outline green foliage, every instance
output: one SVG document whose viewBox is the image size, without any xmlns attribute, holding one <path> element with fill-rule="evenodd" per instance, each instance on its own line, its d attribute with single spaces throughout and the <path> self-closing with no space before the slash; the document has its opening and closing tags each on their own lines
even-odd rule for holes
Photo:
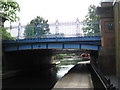
<svg viewBox="0 0 120 90">
<path fill-rule="evenodd" d="M 96 6 L 94 5 L 90 5 L 88 9 L 88 13 L 85 17 L 85 18 L 84 22 L 88 24 L 85 24 L 83 28 L 82 29 L 84 33 L 88 36 L 95 35 L 100 35 L 99 24 L 91 24 L 91 22 L 95 23 L 93 22 L 99 22 L 99 17 L 96 12 Z"/>
<path fill-rule="evenodd" d="M 14 40 L 16 38 L 13 38 L 7 30 L 6 28 L 0 27 L 0 39 L 5 40 Z"/>
<path fill-rule="evenodd" d="M 63 59 L 64 58 L 64 54 L 56 54 L 55 57 L 55 59 Z"/>
<path fill-rule="evenodd" d="M 20 11 L 20 7 L 18 3 L 14 1 L 10 0 L 1 0 L 0 3 L 0 16 L 4 18 L 9 21 L 13 22 L 19 19 L 19 18 L 16 14 L 17 11 Z"/>
<path fill-rule="evenodd" d="M 31 20 L 32 21 L 28 24 L 27 25 L 25 28 L 24 35 L 27 39 L 28 37 L 31 38 L 29 37 L 39 36 L 40 37 L 49 33 L 49 29 L 48 20 L 45 20 L 44 18 L 37 16 L 35 19 Z"/>
<path fill-rule="evenodd" d="M 67 53 L 64 55 L 69 55 L 70 56 L 74 54 L 72 53 Z"/>
</svg>

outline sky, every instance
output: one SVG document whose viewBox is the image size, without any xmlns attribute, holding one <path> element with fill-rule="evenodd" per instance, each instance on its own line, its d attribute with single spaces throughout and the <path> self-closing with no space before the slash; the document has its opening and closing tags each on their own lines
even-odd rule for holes
<svg viewBox="0 0 120 90">
<path fill-rule="evenodd" d="M 55 23 L 56 19 L 57 21 L 58 19 L 59 23 L 68 22 L 76 22 L 77 17 L 80 20 L 78 21 L 83 21 L 84 18 L 85 20 L 85 16 L 86 16 L 88 12 L 88 8 L 89 6 L 95 4 L 93 5 L 100 6 L 100 4 L 101 0 L 14 0 L 17 1 L 19 3 L 21 11 L 16 14 L 20 17 L 20 21 L 21 25 L 23 26 L 26 25 L 33 19 L 37 16 L 43 17 L 46 21 L 47 19 L 49 24 L 54 23 Z M 13 28 L 11 32 L 10 30 L 12 36 L 17 36 L 18 30 L 13 30 Z M 10 22 L 6 21 L 5 24 L 5 26 L 9 27 L 10 26 Z M 18 26 L 18 24 L 19 22 L 14 22 L 16 23 L 12 23 L 12 26 Z M 21 29 L 21 33 L 23 33 L 20 35 L 23 35 L 24 29 Z M 61 32 L 65 32 L 65 28 L 64 30 L 63 27 Z M 56 28 L 54 27 L 50 27 L 51 31 L 52 29 L 52 28 Z M 71 31 L 73 31 L 72 28 L 71 29 L 70 27 Z M 66 33 L 71 33 L 67 31 Z M 55 29 L 54 30 L 53 32 L 55 32 Z"/>
<path fill-rule="evenodd" d="M 17 15 L 20 17 L 20 21 L 22 25 L 26 25 L 28 23 L 37 16 L 43 17 L 44 18 L 50 22 L 48 23 L 55 22 L 57 19 L 60 22 L 67 22 L 71 21 L 71 22 L 76 20 L 76 18 L 79 18 L 80 22 L 81 21 L 85 18 L 85 14 L 86 15 L 88 11 L 88 7 L 92 4 L 96 5 L 97 6 L 99 5 L 101 0 L 14 0 L 17 1 L 19 3 L 21 10 Z M 9 22 L 5 23 L 8 24 L 8 23 Z"/>
</svg>

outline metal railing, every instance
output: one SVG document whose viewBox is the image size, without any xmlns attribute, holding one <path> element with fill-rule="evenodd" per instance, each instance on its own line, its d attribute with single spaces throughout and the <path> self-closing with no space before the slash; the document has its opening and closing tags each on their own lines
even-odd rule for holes
<svg viewBox="0 0 120 90">
<path fill-rule="evenodd" d="M 101 89 L 102 90 L 119 90 L 114 86 L 113 85 L 110 81 L 111 80 L 107 78 L 101 71 L 97 69 L 93 63 L 91 63 L 91 66 L 90 66 L 92 74 L 92 78 L 95 80 L 93 81 L 97 83 L 95 83 L 96 85 L 96 89 L 95 90 L 99 89 L 100 87 Z"/>
<path fill-rule="evenodd" d="M 56 37 L 76 37 L 91 36 L 100 36 L 100 34 L 98 33 L 94 33 L 88 34 L 84 32 L 83 32 L 82 28 L 86 25 L 89 23 L 82 22 L 79 21 L 79 19 L 77 19 L 76 22 L 63 22 L 59 23 L 58 20 L 54 23 L 45 24 L 33 25 L 32 26 L 28 25 L 21 25 L 19 22 L 18 26 L 14 26 L 10 25 L 10 27 L 6 27 L 8 31 L 11 35 L 13 37 L 16 39 L 32 38 L 41 38 Z M 27 32 L 31 34 L 29 35 L 25 35 L 25 30 L 28 29 L 30 30 L 28 31 L 32 30 L 30 31 L 32 32 Z M 94 24 L 98 25 L 100 24 L 96 21 L 92 22 L 88 22 L 90 23 L 88 24 Z M 44 30 L 46 27 L 46 25 L 49 25 L 47 26 L 49 29 L 48 31 L 44 31 Z"/>
</svg>

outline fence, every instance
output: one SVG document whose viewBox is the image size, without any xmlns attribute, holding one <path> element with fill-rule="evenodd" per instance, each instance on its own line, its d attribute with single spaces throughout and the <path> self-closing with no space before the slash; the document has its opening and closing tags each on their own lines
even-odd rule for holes
<svg viewBox="0 0 120 90">
<path fill-rule="evenodd" d="M 94 90 L 119 90 L 114 86 L 113 85 L 110 81 L 110 79 L 109 79 L 97 68 L 96 67 L 93 63 L 92 61 L 91 64 L 89 67 L 92 77 L 92 79 L 94 83 Z"/>
<path fill-rule="evenodd" d="M 75 37 L 90 36 L 99 36 L 99 33 L 95 33 L 91 32 L 93 33 L 89 34 L 88 33 L 83 31 L 83 28 L 84 26 L 97 25 L 99 26 L 99 23 L 96 21 L 87 23 L 85 22 L 80 22 L 79 19 L 76 19 L 76 22 L 63 22 L 59 23 L 59 22 L 57 19 L 55 23 L 44 24 L 32 25 L 21 25 L 20 22 L 18 26 L 14 26 L 10 25 L 10 27 L 7 27 L 8 31 L 10 32 L 11 36 L 17 38 L 17 39 L 32 38 L 39 38 L 46 37 L 44 38 L 51 37 Z M 30 32 L 26 32 L 26 33 L 24 32 L 28 30 Z M 47 30 L 48 29 L 50 30 Z"/>
</svg>

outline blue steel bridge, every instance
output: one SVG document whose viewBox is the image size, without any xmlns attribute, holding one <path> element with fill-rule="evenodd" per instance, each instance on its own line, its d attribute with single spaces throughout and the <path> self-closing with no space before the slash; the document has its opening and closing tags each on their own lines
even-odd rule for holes
<svg viewBox="0 0 120 90">
<path fill-rule="evenodd" d="M 25 50 L 42 49 L 73 49 L 90 50 L 99 50 L 101 47 L 101 39 L 100 35 L 90 34 L 92 35 L 87 36 L 85 32 L 84 34 L 82 30 L 83 25 L 85 25 L 88 23 L 80 22 L 78 18 L 76 21 L 77 22 L 72 22 L 60 23 L 59 24 L 58 19 L 55 23 L 49 24 L 50 32 L 46 34 L 41 36 L 38 35 L 29 37 L 24 37 L 23 33 L 25 29 L 26 26 L 24 25 L 18 24 L 20 25 L 12 27 L 14 26 L 7 27 L 9 30 L 12 36 L 13 36 L 17 39 L 13 40 L 4 40 L 3 43 L 3 49 L 6 53 L 8 51 Z M 92 22 L 88 24 L 100 24 L 97 22 Z M 29 26 L 32 27 L 36 27 L 36 30 L 39 26 L 40 28 L 40 25 L 36 26 Z M 43 23 L 42 25 L 44 26 Z"/>
<path fill-rule="evenodd" d="M 92 34 L 87 35 L 86 33 L 83 33 L 82 28 L 85 25 L 87 25 L 83 22 L 79 22 L 78 18 L 76 21 L 77 22 L 60 23 L 57 21 L 53 24 L 49 24 L 50 32 L 41 36 L 38 34 L 35 35 L 37 36 L 30 36 L 26 37 L 23 33 L 26 27 L 25 25 L 14 26 L 7 27 L 9 30 L 12 36 L 16 38 L 13 40 L 3 40 L 2 44 L 3 50 L 3 60 L 4 66 L 6 70 L 16 71 L 21 74 L 27 75 L 27 80 L 25 79 L 26 82 L 24 84 L 24 77 L 20 76 L 15 79 L 15 84 L 19 84 L 17 87 L 23 87 L 28 85 L 30 88 L 34 83 L 36 84 L 36 79 L 37 81 L 38 79 L 37 75 L 41 75 L 41 71 L 45 71 L 47 67 L 48 68 L 51 70 L 51 65 L 55 65 L 51 63 L 52 61 L 52 57 L 54 54 L 67 53 L 76 53 L 83 52 L 88 53 L 90 54 L 91 64 L 90 62 L 85 64 L 86 63 L 79 63 L 79 65 L 75 65 L 75 67 L 73 67 L 76 73 L 76 69 L 77 70 L 77 76 L 78 76 L 81 78 L 74 78 L 76 84 L 83 83 L 87 83 L 85 84 L 91 85 L 92 84 L 88 81 L 93 79 L 89 78 L 92 77 L 97 81 L 99 87 L 105 87 L 101 85 L 105 85 L 102 80 L 100 75 L 95 71 L 93 66 L 92 65 L 92 61 L 95 61 L 97 57 L 98 53 L 101 48 L 101 39 L 100 35 Z M 9 85 L 13 87 L 15 86 L 17 86 L 11 83 L 15 77 L 13 76 L 13 79 L 9 79 L 9 74 L 8 77 L 4 75 L 3 77 L 8 79 L 4 80 L 4 87 L 9 87 Z M 35 27 L 36 31 L 41 25 L 37 26 L 29 26 L 31 27 Z M 88 24 L 100 24 L 97 22 L 92 22 Z M 74 76 L 71 75 L 69 76 L 76 77 L 76 75 L 75 73 Z M 28 77 L 29 74 L 33 78 L 33 79 L 31 79 L 31 77 Z M 64 85 L 65 84 L 66 78 L 63 82 Z M 110 84 L 107 79 L 104 80 L 106 81 Z M 20 83 L 19 85 L 20 79 L 22 84 L 22 86 Z M 13 73 L 13 75 L 18 76 L 17 75 Z M 30 81 L 34 79 L 35 81 Z M 40 82 L 42 80 L 40 79 L 39 79 Z M 10 80 L 10 82 L 6 81 L 9 80 Z M 70 77 L 68 76 L 68 78 L 72 78 Z M 87 87 L 85 88 L 89 88 L 91 87 Z M 60 86 L 61 84 L 57 85 Z M 82 73 L 82 74 L 80 73 L 81 71 Z M 35 75 L 36 76 L 32 76 L 33 75 Z M 76 81 L 79 80 L 79 82 Z M 41 83 L 37 84 L 40 85 L 40 84 Z M 73 79 L 68 79 L 71 80 Z M 70 80 L 69 83 L 71 82 Z"/>
</svg>

